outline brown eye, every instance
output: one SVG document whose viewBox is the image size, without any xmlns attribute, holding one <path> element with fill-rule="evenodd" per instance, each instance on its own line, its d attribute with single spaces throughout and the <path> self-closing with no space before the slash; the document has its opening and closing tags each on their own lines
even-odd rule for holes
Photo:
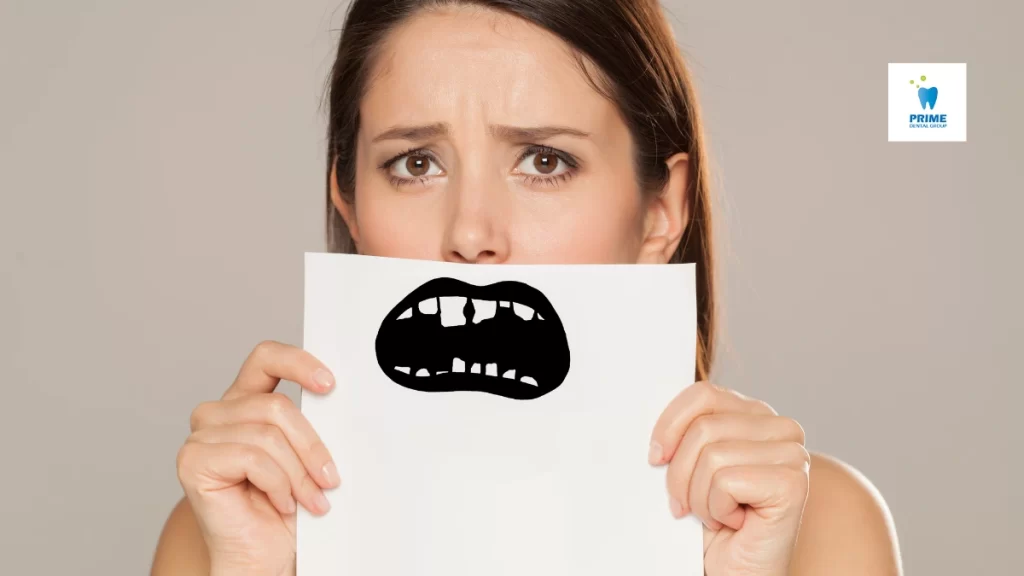
<svg viewBox="0 0 1024 576">
<path fill-rule="evenodd" d="M 559 160 L 558 156 L 554 154 L 545 154 L 537 153 L 533 163 L 535 168 L 540 174 L 549 175 L 557 168 Z"/>
<path fill-rule="evenodd" d="M 418 177 L 425 175 L 428 171 L 430 166 L 430 159 L 423 155 L 410 155 L 405 162 L 406 169 L 411 176 Z"/>
</svg>

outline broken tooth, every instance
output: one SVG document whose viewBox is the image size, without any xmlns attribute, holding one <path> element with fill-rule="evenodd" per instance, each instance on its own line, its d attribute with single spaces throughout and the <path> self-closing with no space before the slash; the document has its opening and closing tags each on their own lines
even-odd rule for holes
<svg viewBox="0 0 1024 576">
<path fill-rule="evenodd" d="M 479 363 L 473 363 L 471 367 L 470 372 L 474 374 L 480 374 L 481 370 L 481 367 Z"/>
<path fill-rule="evenodd" d="M 417 378 L 418 377 L 426 377 L 430 376 L 429 370 L 425 369 L 419 369 L 416 373 Z"/>
<path fill-rule="evenodd" d="M 537 314 L 537 318 L 538 320 L 542 320 L 544 319 L 538 312 Z"/>
<path fill-rule="evenodd" d="M 490 363 L 485 365 L 485 375 L 490 376 L 497 376 L 497 363 Z"/>
<path fill-rule="evenodd" d="M 538 385 L 536 380 L 530 377 L 526 376 L 525 376 L 520 379 L 521 382 L 535 386 L 537 386 Z"/>
<path fill-rule="evenodd" d="M 458 358 L 453 358 L 452 372 L 461 373 L 465 372 L 465 362 Z"/>
<path fill-rule="evenodd" d="M 494 317 L 496 313 L 497 305 L 496 301 L 477 300 L 472 300 L 475 311 L 473 322 L 475 324 Z"/>
<path fill-rule="evenodd" d="M 503 378 L 514 379 L 515 379 L 515 370 L 513 369 L 514 370 L 509 370 L 505 372 L 502 376 Z"/>
<path fill-rule="evenodd" d="M 445 327 L 460 326 L 466 324 L 466 320 L 463 310 L 467 301 L 466 297 L 440 297 L 441 324 Z"/>
<path fill-rule="evenodd" d="M 412 309 L 411 307 L 408 309 L 399 316 L 398 319 L 406 319 L 411 317 L 412 315 Z"/>
<path fill-rule="evenodd" d="M 532 308 L 518 303 L 513 303 L 513 309 L 516 315 L 517 315 L 525 320 L 530 320 L 533 316 L 534 312 Z"/>
<path fill-rule="evenodd" d="M 438 309 L 438 305 L 437 298 L 432 298 L 421 301 L 418 306 L 420 312 L 426 314 L 436 314 Z"/>
<path fill-rule="evenodd" d="M 510 303 L 506 301 L 500 301 L 499 304 L 500 307 L 504 307 L 506 308 L 510 306 Z"/>
<path fill-rule="evenodd" d="M 395 370 L 402 372 L 406 374 L 409 374 L 411 370 L 410 369 L 409 367 L 397 367 L 396 365 Z"/>
</svg>

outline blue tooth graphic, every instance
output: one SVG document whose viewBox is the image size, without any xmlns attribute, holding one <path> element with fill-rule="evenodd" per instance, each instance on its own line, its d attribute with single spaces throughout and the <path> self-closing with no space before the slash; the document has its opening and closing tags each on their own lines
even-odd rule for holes
<svg viewBox="0 0 1024 576">
<path fill-rule="evenodd" d="M 919 87 L 918 94 L 922 109 L 926 109 L 926 104 L 933 110 L 937 99 L 938 93 L 938 89 L 934 87 L 929 88 Z"/>
</svg>

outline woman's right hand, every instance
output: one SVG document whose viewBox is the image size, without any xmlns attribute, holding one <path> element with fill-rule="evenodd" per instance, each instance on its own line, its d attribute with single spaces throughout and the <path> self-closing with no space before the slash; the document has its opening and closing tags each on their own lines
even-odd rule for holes
<svg viewBox="0 0 1024 576">
<path fill-rule="evenodd" d="M 177 462 L 178 475 L 207 544 L 213 576 L 241 574 L 282 576 L 295 573 L 295 522 L 296 502 L 318 516 L 327 512 L 330 506 L 322 490 L 339 486 L 340 477 L 328 451 L 305 417 L 288 397 L 274 391 L 281 379 L 293 381 L 314 393 L 327 393 L 335 386 L 334 378 L 324 365 L 302 349 L 275 342 L 263 342 L 253 350 L 220 401 L 203 403 L 191 415 L 191 434 L 179 452 Z"/>
</svg>

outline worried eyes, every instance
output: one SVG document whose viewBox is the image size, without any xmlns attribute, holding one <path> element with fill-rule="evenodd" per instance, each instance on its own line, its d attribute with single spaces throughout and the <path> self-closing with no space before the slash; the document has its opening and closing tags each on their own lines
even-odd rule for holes
<svg viewBox="0 0 1024 576">
<path fill-rule="evenodd" d="M 520 177 L 527 185 L 556 186 L 574 176 L 578 169 L 578 161 L 570 155 L 550 147 L 533 145 L 527 148 L 520 157 L 513 175 Z M 417 183 L 427 184 L 432 178 L 446 174 L 438 161 L 429 151 L 422 149 L 412 149 L 385 162 L 380 168 L 385 171 L 392 184 L 398 186 Z"/>
</svg>

